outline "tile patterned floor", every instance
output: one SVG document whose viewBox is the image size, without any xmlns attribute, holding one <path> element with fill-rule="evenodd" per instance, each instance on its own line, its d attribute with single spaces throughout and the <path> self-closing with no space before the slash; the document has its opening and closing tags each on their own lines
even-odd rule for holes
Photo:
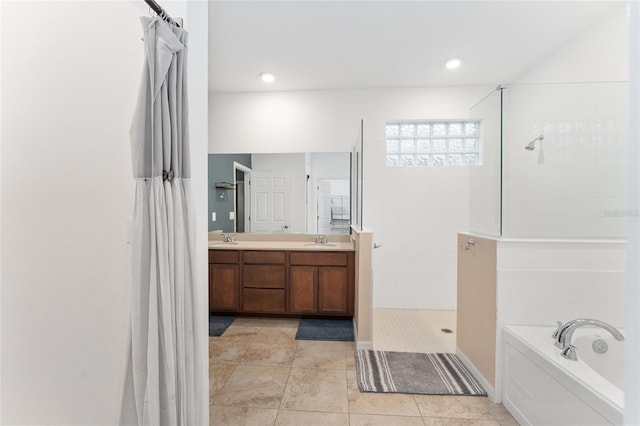
<svg viewBox="0 0 640 426">
<path fill-rule="evenodd" d="M 456 310 L 427 310 L 374 308 L 373 313 L 373 349 L 383 351 L 414 352 L 428 353 L 432 352 L 455 353 L 456 343 Z M 443 328 L 453 331 L 448 334 L 441 331 Z"/>
<path fill-rule="evenodd" d="M 298 320 L 280 319 L 238 318 L 221 337 L 209 337 L 210 359 L 210 424 L 217 426 L 268 425 L 317 426 L 378 426 L 423 426 L 444 425 L 511 426 L 517 424 L 502 405 L 494 404 L 483 397 L 466 397 L 360 393 L 355 380 L 354 343 L 334 342 L 298 341 L 294 340 Z"/>
</svg>

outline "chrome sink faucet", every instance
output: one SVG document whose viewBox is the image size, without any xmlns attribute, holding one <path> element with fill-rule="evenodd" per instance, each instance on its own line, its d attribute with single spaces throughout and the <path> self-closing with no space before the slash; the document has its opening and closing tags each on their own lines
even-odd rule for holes
<svg viewBox="0 0 640 426">
<path fill-rule="evenodd" d="M 229 243 L 231 242 L 235 242 L 236 234 L 226 235 L 228 234 L 222 234 L 223 240 L 223 242 Z"/>
<path fill-rule="evenodd" d="M 570 321 L 564 325 L 558 321 L 558 327 L 552 336 L 555 340 L 555 346 L 562 349 L 561 355 L 566 359 L 577 360 L 576 347 L 571 344 L 573 334 L 576 329 L 585 326 L 595 326 L 603 329 L 607 331 L 618 341 L 623 341 L 624 337 L 616 328 L 605 322 L 593 319 L 588 319 L 577 319 Z"/>
<path fill-rule="evenodd" d="M 317 235 L 315 238 L 315 243 L 318 244 L 327 244 L 328 242 L 327 236 L 325 235 Z"/>
</svg>

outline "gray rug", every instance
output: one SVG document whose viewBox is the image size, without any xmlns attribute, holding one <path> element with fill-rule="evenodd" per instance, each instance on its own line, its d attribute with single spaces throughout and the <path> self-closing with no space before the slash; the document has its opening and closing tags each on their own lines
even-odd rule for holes
<svg viewBox="0 0 640 426">
<path fill-rule="evenodd" d="M 352 320 L 315 319 L 300 319 L 295 339 L 298 340 L 310 340 L 333 341 L 354 341 L 353 324 Z"/>
<path fill-rule="evenodd" d="M 215 336 L 215 337 L 223 335 L 227 328 L 232 324 L 236 317 L 228 316 L 209 316 L 209 336 Z"/>
<path fill-rule="evenodd" d="M 442 395 L 462 395 L 485 396 L 486 392 L 470 372 L 454 354 L 448 353 L 433 353 L 429 354 L 419 353 L 388 352 L 365 350 L 359 350 L 355 353 L 357 378 L 359 389 L 364 392 L 397 393 Z"/>
</svg>

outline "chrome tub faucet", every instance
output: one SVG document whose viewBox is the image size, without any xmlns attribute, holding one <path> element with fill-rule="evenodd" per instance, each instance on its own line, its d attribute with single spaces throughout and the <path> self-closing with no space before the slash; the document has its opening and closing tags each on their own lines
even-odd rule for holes
<svg viewBox="0 0 640 426">
<path fill-rule="evenodd" d="M 563 325 L 559 320 L 557 323 L 557 328 L 552 336 L 555 340 L 555 345 L 562 350 L 561 354 L 564 358 L 572 360 L 577 360 L 576 347 L 571 343 L 573 334 L 575 330 L 584 326 L 595 326 L 603 329 L 607 331 L 618 341 L 623 341 L 624 337 L 616 328 L 607 323 L 598 320 L 585 318 L 586 319 L 575 319 Z"/>
</svg>

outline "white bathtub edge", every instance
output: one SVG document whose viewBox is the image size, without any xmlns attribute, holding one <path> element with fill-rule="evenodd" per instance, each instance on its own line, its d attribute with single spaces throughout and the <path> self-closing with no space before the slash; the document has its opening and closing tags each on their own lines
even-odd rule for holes
<svg viewBox="0 0 640 426">
<path fill-rule="evenodd" d="M 532 426 L 532 424 L 518 408 L 511 401 L 507 396 L 503 396 L 502 403 L 503 405 L 520 426 Z"/>
<path fill-rule="evenodd" d="M 554 379 L 557 384 L 562 387 L 584 403 L 600 416 L 613 424 L 622 424 L 623 414 L 623 408 L 619 406 L 607 396 L 602 394 L 599 389 L 590 386 L 571 370 L 573 361 L 561 360 L 550 336 L 555 328 L 543 326 L 504 326 L 503 331 L 503 350 L 506 350 L 506 346 L 511 346 L 518 351 L 534 365 L 539 368 L 546 374 Z M 528 336 L 521 336 L 522 329 L 535 329 L 544 330 L 545 336 L 549 336 L 547 344 L 542 348 L 527 340 Z M 506 381 L 503 385 L 503 393 L 502 397 L 503 403 L 517 421 L 522 422 L 517 414 L 521 415 L 523 419 L 527 417 L 515 408 L 510 399 L 507 390 Z M 505 371 L 503 375 L 503 380 L 507 380 L 508 375 Z M 557 356 L 550 357 L 549 352 Z M 506 363 L 503 363 L 503 368 L 506 368 Z"/>
<path fill-rule="evenodd" d="M 460 348 L 456 346 L 456 355 L 461 361 L 471 372 L 474 376 L 481 384 L 487 393 L 488 398 L 495 403 L 500 403 L 496 399 L 496 395 L 495 388 L 489 384 L 489 383 L 485 378 L 473 364 L 464 354 L 460 349 Z"/>
</svg>

